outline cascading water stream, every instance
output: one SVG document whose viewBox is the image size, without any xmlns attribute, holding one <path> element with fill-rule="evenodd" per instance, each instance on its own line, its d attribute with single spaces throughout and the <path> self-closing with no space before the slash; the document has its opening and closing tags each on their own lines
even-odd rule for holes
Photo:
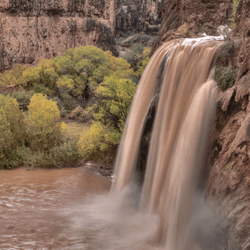
<svg viewBox="0 0 250 250">
<path fill-rule="evenodd" d="M 156 111 L 151 137 L 144 179 L 138 213 L 157 216 L 159 221 L 149 240 L 151 244 L 162 247 L 167 250 L 178 250 L 191 249 L 190 234 L 189 230 L 196 184 L 207 144 L 209 131 L 214 117 L 216 98 L 216 83 L 212 80 L 218 49 L 222 43 L 214 40 L 222 40 L 222 37 L 213 38 L 207 37 L 202 39 L 189 39 L 172 41 L 164 44 L 154 53 L 142 77 L 132 104 L 118 152 L 115 166 L 114 179 L 110 196 L 114 195 L 129 186 L 135 179 L 135 171 L 138 160 L 138 153 L 145 123 L 154 95 L 158 96 Z M 164 67 L 162 81 L 159 85 L 158 74 L 160 67 Z M 165 65 L 161 65 L 165 58 Z"/>
</svg>

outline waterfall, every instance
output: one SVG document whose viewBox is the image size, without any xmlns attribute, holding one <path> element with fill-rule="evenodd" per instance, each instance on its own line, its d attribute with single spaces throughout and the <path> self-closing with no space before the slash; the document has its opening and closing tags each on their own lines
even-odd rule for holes
<svg viewBox="0 0 250 250">
<path fill-rule="evenodd" d="M 155 215 L 160 219 L 157 228 L 149 240 L 154 245 L 167 250 L 186 250 L 190 244 L 189 230 L 196 183 L 204 158 L 210 130 L 215 113 L 216 101 L 216 84 L 213 79 L 214 67 L 219 49 L 221 37 L 213 38 L 207 37 L 203 39 L 189 39 L 172 41 L 165 43 L 154 53 L 147 66 L 138 86 L 125 127 L 116 160 L 111 195 L 124 189 L 135 181 L 136 167 L 138 163 L 138 154 L 150 107 L 155 104 L 155 116 L 151 134 L 144 179 L 141 193 L 139 197 L 139 213 Z M 158 75 L 161 70 L 162 76 Z"/>
<path fill-rule="evenodd" d="M 222 37 L 206 37 L 198 39 L 184 39 L 171 41 L 163 44 L 154 54 L 148 64 L 137 88 L 119 147 L 114 170 L 112 187 L 109 193 L 90 197 L 81 204 L 73 207 L 67 215 L 71 220 L 72 227 L 70 231 L 74 235 L 83 235 L 86 242 L 86 249 L 91 250 L 192 250 L 197 249 L 192 241 L 194 232 L 210 223 L 202 223 L 201 210 L 194 215 L 194 202 L 199 174 L 203 165 L 215 112 L 216 102 L 216 84 L 213 79 L 215 64 Z M 142 145 L 144 141 L 148 142 L 147 158 L 140 172 L 144 172 L 143 180 L 138 178 L 137 167 L 141 165 L 140 157 Z M 210 218 L 209 211 L 206 215 L 206 219 L 212 222 L 215 217 Z M 213 225 L 205 228 L 206 232 L 210 231 Z M 208 209 L 204 204 L 203 209 Z"/>
</svg>

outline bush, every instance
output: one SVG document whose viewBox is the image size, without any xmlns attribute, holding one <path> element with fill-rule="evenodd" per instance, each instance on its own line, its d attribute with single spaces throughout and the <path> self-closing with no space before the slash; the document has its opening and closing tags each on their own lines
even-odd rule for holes
<svg viewBox="0 0 250 250">
<path fill-rule="evenodd" d="M 18 151 L 19 160 L 27 169 L 34 168 L 55 168 L 72 167 L 77 166 L 79 161 L 80 157 L 77 150 L 77 141 L 73 140 L 72 141 L 64 142 L 63 144 L 56 146 L 53 148 L 48 151 L 50 152 L 40 152 L 42 151 L 32 152 L 29 148 L 23 147 L 19 148 Z"/>
<path fill-rule="evenodd" d="M 114 156 L 115 154 L 116 149 L 120 139 L 121 135 L 120 133 L 113 129 L 109 129 L 100 123 L 96 122 L 90 128 L 85 134 L 80 137 L 78 144 L 78 152 L 83 159 L 87 161 L 88 160 L 92 160 L 96 161 L 100 160 L 104 160 L 110 156 Z"/>
<path fill-rule="evenodd" d="M 220 47 L 220 51 L 218 57 L 219 60 L 226 58 L 228 55 L 229 57 L 229 54 L 233 52 L 233 49 L 234 45 L 232 41 L 229 41 L 227 42 Z"/>
<path fill-rule="evenodd" d="M 73 110 L 68 117 L 70 119 L 74 120 L 80 117 L 84 117 L 85 113 L 84 109 L 81 107 L 79 106 Z"/>
<path fill-rule="evenodd" d="M 77 103 L 76 99 L 71 96 L 67 93 L 61 93 L 60 96 L 61 104 L 63 108 L 62 110 L 66 110 L 71 111 L 77 107 Z"/>
<path fill-rule="evenodd" d="M 77 141 L 76 140 L 72 140 L 65 142 L 58 146 L 53 148 L 50 152 L 51 157 L 56 160 L 56 167 L 62 168 L 63 167 L 72 167 L 77 165 L 79 161 L 80 157 L 81 158 L 78 152 L 78 148 Z"/>
<path fill-rule="evenodd" d="M 19 91 L 12 93 L 12 95 L 11 96 L 16 99 L 19 104 L 19 108 L 24 111 L 27 111 L 29 103 L 30 103 L 30 100 L 34 93 L 34 91 Z"/>
<path fill-rule="evenodd" d="M 187 27 L 186 22 L 182 25 L 182 36 L 186 36 L 187 32 L 188 32 L 186 28 Z"/>
<path fill-rule="evenodd" d="M 5 154 L 4 157 L 0 158 L 0 169 L 12 169 L 16 168 L 22 164 L 22 160 L 21 162 L 20 157 L 18 150 L 19 149 L 14 149 L 16 150 L 9 151 L 8 154 Z"/>
<path fill-rule="evenodd" d="M 36 83 L 36 85 L 35 83 L 31 89 L 32 90 L 36 93 L 40 93 L 44 95 L 49 95 L 50 93 L 50 92 L 49 88 L 46 87 L 40 84 Z"/>
<path fill-rule="evenodd" d="M 32 151 L 40 151 L 42 152 L 47 151 L 55 146 L 60 144 L 62 140 L 61 130 L 61 126 L 59 122 L 60 112 L 55 102 L 51 100 L 47 100 L 46 97 L 41 94 L 34 94 L 31 99 L 30 104 L 28 107 L 29 111 L 29 115 L 26 121 L 28 140 L 29 145 Z"/>
<path fill-rule="evenodd" d="M 135 54 L 142 54 L 142 53 L 144 49 L 144 45 L 140 43 L 135 43 L 132 45 L 132 49 Z"/>
<path fill-rule="evenodd" d="M 226 90 L 227 88 L 231 88 L 234 84 L 236 80 L 238 71 L 236 68 L 232 67 L 217 67 L 215 70 L 215 80 L 218 84 L 222 90 Z"/>
</svg>

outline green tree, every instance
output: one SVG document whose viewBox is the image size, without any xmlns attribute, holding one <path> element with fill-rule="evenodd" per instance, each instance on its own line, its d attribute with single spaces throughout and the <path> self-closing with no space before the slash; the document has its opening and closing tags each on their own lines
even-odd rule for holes
<svg viewBox="0 0 250 250">
<path fill-rule="evenodd" d="M 136 84 L 129 79 L 125 79 L 119 78 L 115 73 L 113 75 L 106 77 L 104 81 L 95 91 L 97 102 L 95 106 L 96 108 L 94 115 L 95 119 L 100 121 L 104 124 L 107 124 L 112 127 L 116 129 L 120 132 L 122 132 L 134 94 L 136 89 Z"/>
<path fill-rule="evenodd" d="M 72 90 L 72 94 L 75 96 L 82 95 L 86 98 L 88 97 L 88 92 L 93 90 L 103 81 L 104 77 L 110 73 L 109 64 L 110 66 L 110 61 L 108 55 L 103 51 L 99 48 L 94 46 L 86 46 L 73 49 L 69 49 L 63 56 L 59 56 L 54 59 L 55 64 L 57 72 L 60 77 L 56 83 L 59 89 L 67 87 L 68 91 Z"/>
<path fill-rule="evenodd" d="M 26 87 L 29 89 L 34 89 L 36 93 L 37 92 L 42 92 L 40 93 L 48 92 L 48 88 L 53 89 L 55 88 L 56 80 L 57 80 L 59 76 L 56 72 L 56 68 L 55 64 L 53 60 L 51 60 L 41 59 L 38 66 L 34 68 L 30 67 L 29 67 L 23 72 L 23 76 L 25 80 L 26 84 L 26 85 L 22 87 Z"/>
<path fill-rule="evenodd" d="M 128 113 L 136 88 L 136 84 L 132 80 L 118 77 L 121 75 L 127 75 L 123 72 L 126 71 L 128 67 L 121 67 L 124 69 L 119 72 L 115 71 L 112 75 L 106 76 L 102 84 L 97 87 L 95 91 L 96 103 L 92 107 L 90 111 L 95 120 L 89 131 L 80 137 L 78 145 L 80 155 L 86 160 L 107 160 L 113 159 L 120 140 L 121 136 Z"/>
</svg>

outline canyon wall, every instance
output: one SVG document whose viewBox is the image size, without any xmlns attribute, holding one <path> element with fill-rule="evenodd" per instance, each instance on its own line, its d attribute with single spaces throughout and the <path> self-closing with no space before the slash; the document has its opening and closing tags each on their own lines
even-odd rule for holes
<svg viewBox="0 0 250 250">
<path fill-rule="evenodd" d="M 160 22 L 157 16 L 163 0 L 58 0 L 1 0 L 0 5 L 0 71 L 10 69 L 14 63 L 31 64 L 37 64 L 41 58 L 53 58 L 54 56 L 61 55 L 69 48 L 73 48 L 78 46 L 95 45 L 103 49 L 112 51 L 114 55 L 119 55 L 116 49 L 115 36 L 119 36 L 121 32 L 126 32 L 131 29 L 138 32 L 144 30 L 148 27 L 157 25 Z"/>
<path fill-rule="evenodd" d="M 250 94 L 250 14 L 250 0 L 241 0 L 236 13 L 236 26 L 230 39 L 234 42 L 234 49 L 231 54 L 232 59 L 232 64 L 238 68 L 238 75 L 235 85 L 224 92 L 220 91 L 218 98 L 218 104 L 216 120 L 212 141 L 212 151 L 210 157 L 210 169 L 211 169 L 207 192 L 210 201 L 217 201 L 221 202 L 217 208 L 220 213 L 228 222 L 230 245 L 230 249 L 237 249 L 246 250 L 250 249 L 250 192 Z"/>
</svg>

